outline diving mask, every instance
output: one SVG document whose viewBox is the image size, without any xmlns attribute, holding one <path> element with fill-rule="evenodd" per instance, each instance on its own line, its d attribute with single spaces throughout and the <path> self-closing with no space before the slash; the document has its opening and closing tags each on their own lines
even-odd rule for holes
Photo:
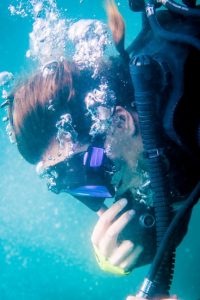
<svg viewBox="0 0 200 300">
<path fill-rule="evenodd" d="M 73 155 L 69 158 L 45 169 L 41 176 L 47 179 L 48 189 L 58 194 L 58 193 L 65 192 L 70 194 L 80 200 L 88 198 L 100 199 L 111 198 L 114 196 L 115 192 L 113 185 L 111 184 L 111 180 L 114 173 L 115 167 L 111 160 L 107 156 L 103 147 L 97 146 L 94 143 L 88 147 L 87 151 L 80 152 Z"/>
</svg>

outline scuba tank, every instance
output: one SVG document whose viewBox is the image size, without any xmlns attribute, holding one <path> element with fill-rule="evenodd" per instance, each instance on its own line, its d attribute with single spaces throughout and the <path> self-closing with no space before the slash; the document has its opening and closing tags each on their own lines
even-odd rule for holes
<svg viewBox="0 0 200 300">
<path fill-rule="evenodd" d="M 171 206 L 172 198 L 169 180 L 165 171 L 167 147 L 166 141 L 171 141 L 183 150 L 196 165 L 200 165 L 199 156 L 199 147 L 200 117 L 193 106 L 194 114 L 190 126 L 193 136 L 181 132 L 180 119 L 184 115 L 178 107 L 186 108 L 189 96 L 194 99 L 194 89 L 198 90 L 198 83 L 187 84 L 186 79 L 192 80 L 184 76 L 192 62 L 200 67 L 199 60 L 200 42 L 198 38 L 200 34 L 200 11 L 195 5 L 194 1 L 188 0 L 184 5 L 178 4 L 170 0 L 160 1 L 130 1 L 129 6 L 134 11 L 141 11 L 143 18 L 143 27 L 141 32 L 132 44 L 128 47 L 127 52 L 132 54 L 130 62 L 130 72 L 134 89 L 135 102 L 138 114 L 144 149 L 148 166 L 152 189 L 154 196 L 153 200 L 156 222 L 157 253 L 154 259 L 148 275 L 145 279 L 137 296 L 149 299 L 156 296 L 169 295 L 170 286 L 172 282 L 175 258 L 175 234 L 182 224 L 184 218 L 198 201 L 200 194 L 200 179 L 198 173 L 194 181 L 197 185 L 183 206 L 174 218 Z M 160 10 L 156 15 L 156 9 L 163 5 L 169 10 Z"/>
</svg>

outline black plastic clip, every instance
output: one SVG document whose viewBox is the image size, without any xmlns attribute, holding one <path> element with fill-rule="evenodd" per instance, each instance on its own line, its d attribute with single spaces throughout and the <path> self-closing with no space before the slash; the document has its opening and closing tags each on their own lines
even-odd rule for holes
<svg viewBox="0 0 200 300">
<path fill-rule="evenodd" d="M 148 150 L 146 152 L 146 157 L 149 159 L 157 158 L 158 157 L 163 156 L 164 152 L 164 148 L 156 148 Z"/>
</svg>

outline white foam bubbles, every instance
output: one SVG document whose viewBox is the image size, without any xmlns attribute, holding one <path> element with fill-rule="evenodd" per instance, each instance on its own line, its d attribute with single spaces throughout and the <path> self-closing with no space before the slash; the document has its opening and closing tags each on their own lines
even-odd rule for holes
<svg viewBox="0 0 200 300">
<path fill-rule="evenodd" d="M 56 124 L 57 131 L 57 135 L 56 137 L 59 143 L 61 149 L 63 149 L 66 143 L 71 144 L 71 152 L 73 148 L 73 144 L 76 142 L 78 134 L 77 133 L 74 128 L 72 124 L 72 118 L 70 114 L 68 113 L 63 115 L 62 115 L 59 120 Z M 73 152 L 69 154 L 73 154 Z"/>
<path fill-rule="evenodd" d="M 29 35 L 29 48 L 26 52 L 26 57 L 32 59 L 36 61 L 41 65 L 42 65 L 53 59 L 56 60 L 65 55 L 66 44 L 67 42 L 66 36 L 67 28 L 67 22 L 66 18 L 61 19 L 61 14 L 57 7 L 56 0 L 33 0 L 29 1 L 21 0 L 16 0 L 16 4 L 8 6 L 11 15 L 17 15 L 21 17 L 31 17 L 33 20 L 33 26 L 32 31 Z"/>
<path fill-rule="evenodd" d="M 26 57 L 31 57 L 39 62 L 40 65 L 45 65 L 48 61 L 52 60 L 58 60 L 65 55 L 66 43 L 66 30 L 67 32 L 66 21 L 63 19 L 59 19 L 59 16 L 54 12 L 48 12 L 45 19 L 41 18 L 36 18 L 36 19 L 33 25 L 33 29 L 29 36 L 30 49 L 26 52 Z"/>
<path fill-rule="evenodd" d="M 14 78 L 14 76 L 11 72 L 5 71 L 4 71 L 0 73 L 0 86 L 8 85 Z"/>
<path fill-rule="evenodd" d="M 19 2 L 14 6 L 15 5 L 9 5 L 8 9 L 9 9 L 11 15 L 18 15 L 22 17 L 27 17 L 28 15 L 28 13 L 27 13 L 25 8 L 23 6 L 23 2 L 19 1 L 21 2 L 17 1 Z"/>
<path fill-rule="evenodd" d="M 105 132 L 108 128 L 109 127 L 112 120 L 112 116 L 116 100 L 116 98 L 114 92 L 109 88 L 108 83 L 104 82 L 102 77 L 102 81 L 97 90 L 97 88 L 91 91 L 86 95 L 85 100 L 86 108 L 87 108 L 89 112 L 93 122 L 92 126 L 90 130 L 90 135 L 95 136 L 96 134 L 100 134 L 105 133 Z"/>
<path fill-rule="evenodd" d="M 70 26 L 68 32 L 68 36 L 70 40 L 74 43 L 75 48 L 75 52 L 73 56 L 73 60 L 77 63 L 80 69 L 90 68 L 93 69 L 94 76 L 97 74 L 100 60 L 103 57 L 106 47 L 110 42 L 108 36 L 108 29 L 105 24 L 98 20 L 86 19 L 87 20 L 81 19 Z"/>
<path fill-rule="evenodd" d="M 74 23 L 70 19 L 63 16 L 61 12 L 58 8 L 55 0 L 33 0 L 29 1 L 21 0 L 16 0 L 16 5 L 10 5 L 9 8 L 11 15 L 18 15 L 22 17 L 31 16 L 33 20 L 33 28 L 29 35 L 29 48 L 26 52 L 26 57 L 34 60 L 38 62 L 40 66 L 44 65 L 51 60 L 58 60 L 62 57 L 66 57 L 66 53 L 69 53 L 72 47 L 69 44 L 69 40 L 73 43 L 75 51 L 71 58 L 76 62 L 80 69 L 89 68 L 93 69 L 94 77 L 97 73 L 100 59 L 103 57 L 107 45 L 111 43 L 109 38 L 107 25 L 98 20 L 86 19 L 82 19 Z"/>
<path fill-rule="evenodd" d="M 9 96 L 9 94 L 13 86 L 14 80 L 14 76 L 11 72 L 7 71 L 4 71 L 0 73 L 0 98 L 2 98 L 4 102 Z M 15 143 L 16 141 L 15 135 L 12 127 L 8 116 L 8 111 L 6 106 L 5 108 L 6 116 L 2 118 L 2 121 L 7 123 L 6 128 L 6 132 L 11 143 Z"/>
<path fill-rule="evenodd" d="M 8 96 L 13 86 L 14 80 L 14 76 L 11 72 L 7 71 L 4 71 L 0 72 L 0 98 L 4 99 L 3 100 L 7 99 Z"/>
</svg>

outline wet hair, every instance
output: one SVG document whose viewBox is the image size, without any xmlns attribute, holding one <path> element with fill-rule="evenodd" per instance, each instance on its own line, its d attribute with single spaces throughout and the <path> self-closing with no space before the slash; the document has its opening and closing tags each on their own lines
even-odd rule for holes
<svg viewBox="0 0 200 300">
<path fill-rule="evenodd" d="M 87 118 L 80 118 L 81 115 L 84 115 L 84 107 L 82 101 L 80 101 L 81 87 L 80 73 L 74 63 L 64 61 L 62 62 L 54 62 L 53 69 L 47 69 L 47 73 L 45 76 L 45 69 L 38 72 L 30 78 L 19 87 L 15 88 L 12 106 L 10 106 L 10 121 L 14 131 L 18 148 L 23 157 L 28 161 L 33 164 L 38 162 L 48 145 L 51 143 L 52 139 L 56 134 L 56 123 L 62 114 L 70 112 L 73 116 L 73 120 L 80 138 L 81 138 L 89 126 L 87 123 Z"/>
</svg>

